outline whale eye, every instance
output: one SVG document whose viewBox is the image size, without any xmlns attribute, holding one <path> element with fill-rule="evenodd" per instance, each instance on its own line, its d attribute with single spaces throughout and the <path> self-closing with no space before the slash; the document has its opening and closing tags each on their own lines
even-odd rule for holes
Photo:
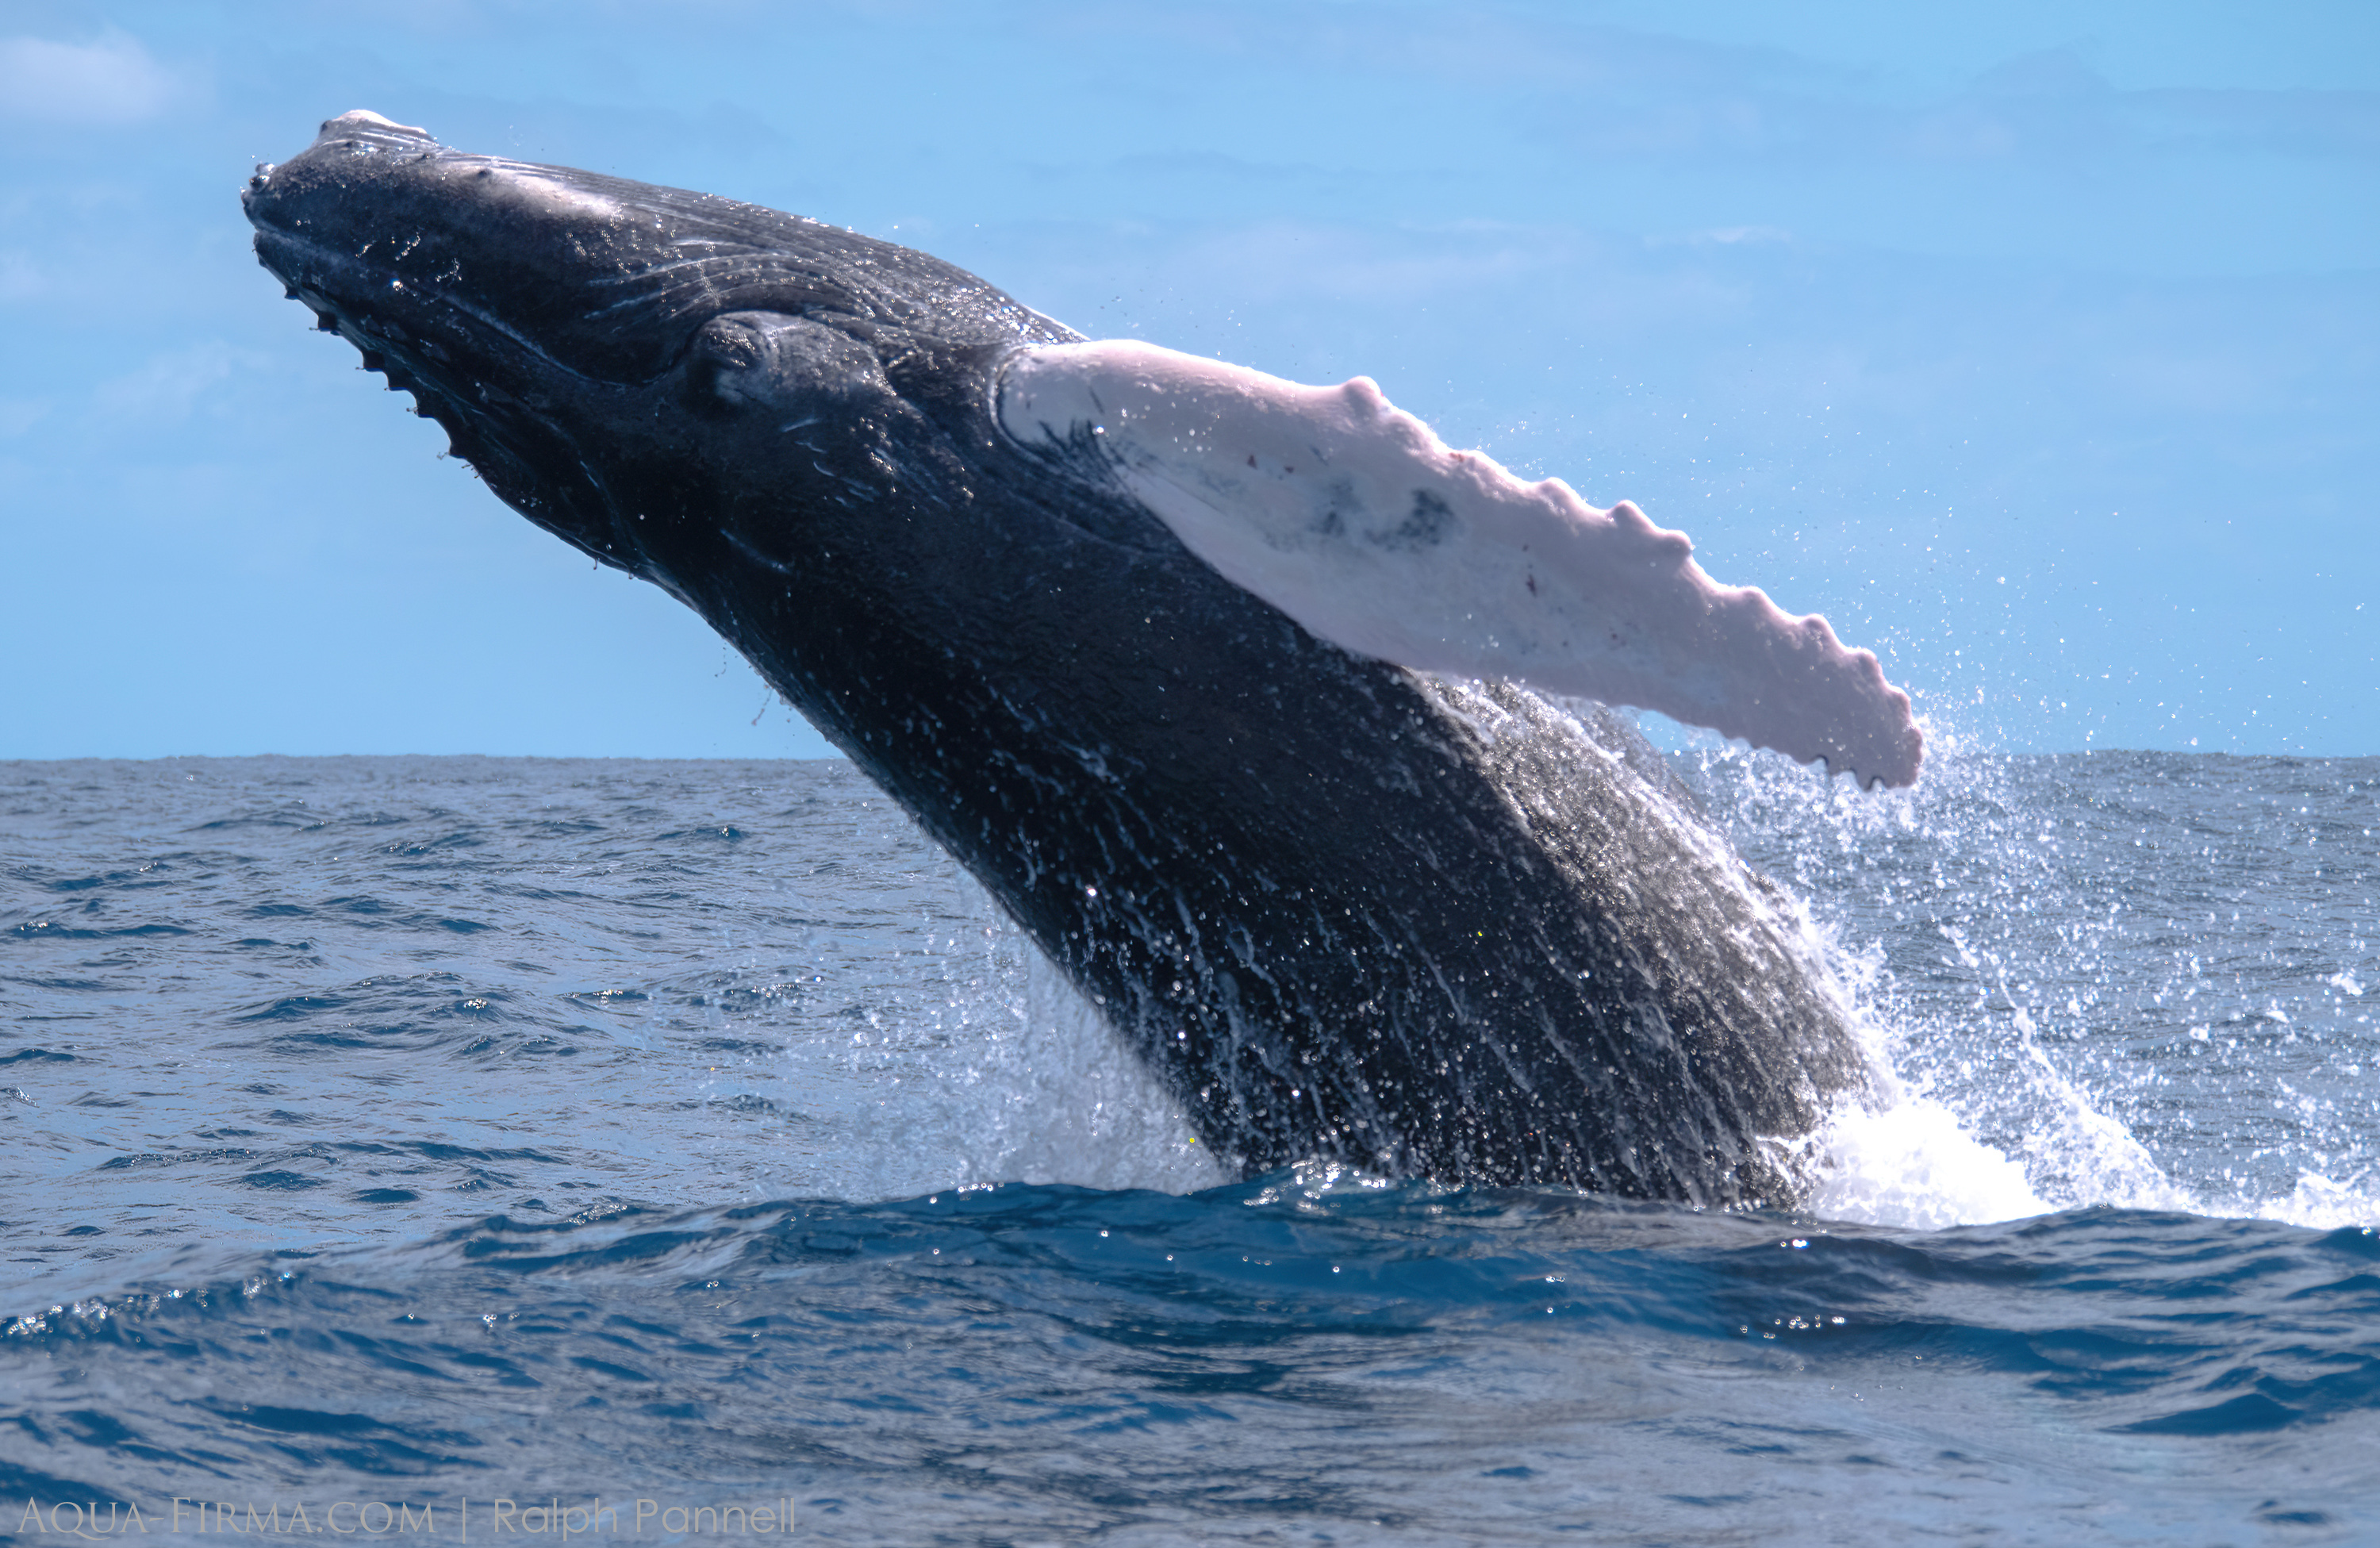
<svg viewBox="0 0 2380 1548">
<path fill-rule="evenodd" d="M 730 314 L 710 319 L 695 335 L 686 362 L 689 396 L 698 407 L 735 409 L 759 397 L 767 390 L 763 367 L 771 357 L 766 334 L 749 314 Z"/>
<path fill-rule="evenodd" d="M 697 332 L 683 360 L 684 391 L 689 409 L 713 417 L 739 416 L 755 408 L 781 417 L 823 416 L 843 423 L 898 401 L 872 348 L 839 330 L 811 320 L 776 311 L 753 311 L 722 314 L 710 319 Z"/>
</svg>

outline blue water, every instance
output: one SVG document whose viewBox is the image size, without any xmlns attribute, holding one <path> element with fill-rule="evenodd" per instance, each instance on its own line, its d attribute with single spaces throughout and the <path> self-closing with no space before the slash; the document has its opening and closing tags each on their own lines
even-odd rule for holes
<svg viewBox="0 0 2380 1548">
<path fill-rule="evenodd" d="M 844 765 L 379 759 L 0 764 L 0 1532 L 49 1542 L 85 1520 L 152 1540 L 355 1534 L 427 1540 L 758 1535 L 849 1542 L 2313 1543 L 2380 1542 L 2380 761 L 1950 755 L 1912 793 L 1858 798 L 1769 759 L 1707 753 L 1680 762 L 1746 853 L 1808 901 L 1898 1079 L 1816 1141 L 1828 1178 L 1806 1212 L 1722 1215 L 1539 1189 L 1451 1189 L 1311 1170 L 1224 1181 L 1164 1098 L 940 853 Z"/>
</svg>

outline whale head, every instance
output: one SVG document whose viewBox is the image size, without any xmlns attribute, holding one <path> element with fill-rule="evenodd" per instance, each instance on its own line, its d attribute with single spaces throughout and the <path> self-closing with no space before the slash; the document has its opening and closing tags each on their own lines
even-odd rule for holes
<svg viewBox="0 0 2380 1548">
<path fill-rule="evenodd" d="M 422 130 L 360 110 L 332 118 L 299 156 L 256 170 L 242 195 L 261 263 L 418 406 L 500 497 L 598 560 L 650 579 L 692 603 L 693 575 L 710 572 L 721 542 L 785 565 L 856 537 L 834 528 L 838 512 L 864 527 L 864 510 L 891 481 L 965 480 L 965 470 L 915 468 L 920 438 L 892 433 L 892 421 L 919 412 L 903 377 L 948 381 L 953 358 L 1001 351 L 1077 336 L 951 264 L 815 221 L 715 196 L 451 149 Z M 798 535 L 783 530 L 785 510 L 814 511 L 825 525 Z"/>
</svg>

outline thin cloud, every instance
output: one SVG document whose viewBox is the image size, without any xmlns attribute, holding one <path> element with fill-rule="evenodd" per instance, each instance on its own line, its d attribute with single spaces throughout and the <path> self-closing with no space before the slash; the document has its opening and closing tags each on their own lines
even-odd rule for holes
<svg viewBox="0 0 2380 1548">
<path fill-rule="evenodd" d="M 161 352 L 133 371 L 99 384 L 93 395 L 93 406 L 102 417 L 131 425 L 178 422 L 219 397 L 221 384 L 238 369 L 261 369 L 270 363 L 257 351 L 236 348 L 219 340 L 210 340 L 184 348 Z"/>
<path fill-rule="evenodd" d="M 0 39 L 0 115 L 24 119 L 81 125 L 129 125 L 153 118 L 172 104 L 180 83 L 134 36 L 113 30 L 90 43 L 70 43 L 27 36 Z"/>
<path fill-rule="evenodd" d="M 47 399 L 0 397 L 0 439 L 12 438 L 22 434 L 49 412 L 51 405 Z"/>
<path fill-rule="evenodd" d="M 40 296 L 47 287 L 45 280 L 30 258 L 20 252 L 0 251 L 0 303 L 30 299 Z"/>
</svg>

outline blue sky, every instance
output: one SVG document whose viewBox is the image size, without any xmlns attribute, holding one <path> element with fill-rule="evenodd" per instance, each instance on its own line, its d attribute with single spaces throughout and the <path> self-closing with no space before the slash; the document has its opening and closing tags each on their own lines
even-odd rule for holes
<svg viewBox="0 0 2380 1548">
<path fill-rule="evenodd" d="M 537 4 L 12 4 L 0 11 L 0 758 L 407 751 L 674 756 L 813 756 L 825 749 L 698 620 L 653 590 L 589 565 L 499 505 L 253 264 L 236 192 L 252 163 L 294 154 L 325 116 L 368 106 L 460 145 L 727 192 L 927 248 L 1092 335 L 1133 335 L 1313 382 L 1367 373 L 1450 439 L 1692 533 L 1705 566 L 1876 648 L 1944 735 L 2010 751 L 2136 747 L 2339 754 L 2380 751 L 2380 8 L 2367 5 L 1996 4 L 1947 18 L 1907 5 L 1233 3 Z"/>
</svg>

